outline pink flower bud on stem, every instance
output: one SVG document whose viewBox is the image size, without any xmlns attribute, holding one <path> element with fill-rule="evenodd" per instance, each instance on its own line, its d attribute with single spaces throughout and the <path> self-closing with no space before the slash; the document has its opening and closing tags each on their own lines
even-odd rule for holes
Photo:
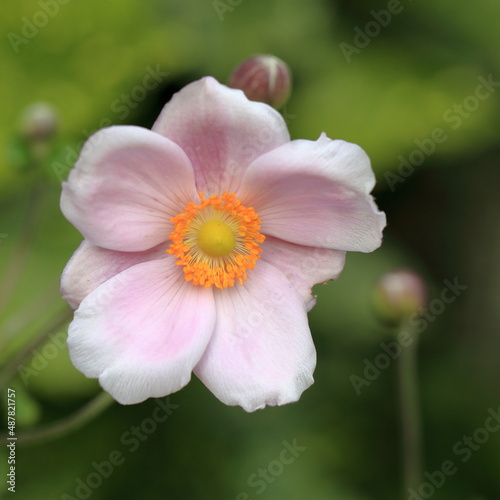
<svg viewBox="0 0 500 500">
<path fill-rule="evenodd" d="M 24 112 L 21 118 L 20 129 L 22 135 L 25 139 L 33 141 L 44 141 L 52 138 L 56 131 L 57 127 L 57 117 L 54 108 L 49 104 L 43 102 L 39 102 L 29 106 Z"/>
<path fill-rule="evenodd" d="M 379 280 L 376 287 L 374 298 L 376 309 L 381 318 L 391 323 L 400 323 L 407 320 L 412 314 L 416 313 L 425 305 L 426 299 L 426 290 L 424 281 L 418 274 L 413 271 L 404 269 L 399 269 L 384 274 Z"/>
<path fill-rule="evenodd" d="M 54 108 L 51 104 L 43 102 L 36 102 L 27 107 L 20 117 L 19 124 L 20 145 L 26 158 L 24 164 L 20 166 L 20 170 L 29 171 L 41 171 L 42 166 L 50 152 L 52 140 L 56 134 L 58 126 L 58 121 L 56 112 Z"/>
<path fill-rule="evenodd" d="M 234 69 L 230 77 L 228 84 L 230 87 L 243 90 L 248 99 L 268 104 L 277 109 L 281 108 L 288 100 L 291 93 L 292 81 L 290 69 L 286 63 L 277 57 L 270 55 L 256 55 L 246 60 Z"/>
<path fill-rule="evenodd" d="M 405 495 L 409 488 L 416 488 L 422 483 L 422 433 L 420 399 L 417 352 L 418 346 L 418 333 L 411 319 L 412 315 L 419 314 L 426 303 L 426 289 L 424 281 L 415 271 L 400 269 L 385 274 L 379 279 L 375 294 L 375 305 L 381 318 L 397 326 L 399 347 L 398 364 L 398 383 L 400 408 L 403 490 Z"/>
</svg>

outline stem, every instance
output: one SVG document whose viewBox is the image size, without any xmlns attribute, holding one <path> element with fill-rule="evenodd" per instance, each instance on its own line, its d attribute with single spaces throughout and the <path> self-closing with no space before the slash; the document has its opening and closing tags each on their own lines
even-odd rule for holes
<svg viewBox="0 0 500 500">
<path fill-rule="evenodd" d="M 399 384 L 402 436 L 403 482 L 405 497 L 407 496 L 407 490 L 411 487 L 416 488 L 420 484 L 422 471 L 421 460 L 422 453 L 421 448 L 421 412 L 419 398 L 419 392 L 417 366 L 417 355 L 418 337 L 416 333 L 410 329 L 410 333 L 412 340 L 411 345 L 403 346 L 399 360 Z"/>
<path fill-rule="evenodd" d="M 32 354 L 32 351 L 45 342 L 49 334 L 63 325 L 72 317 L 73 313 L 72 309 L 66 309 L 59 314 L 59 315 L 51 324 L 32 340 L 28 345 L 24 346 L 22 351 L 17 354 L 17 356 L 5 365 L 0 373 L 0 388 L 8 385 L 8 383 L 15 375 L 19 366 L 25 362 Z"/>
<path fill-rule="evenodd" d="M 53 287 L 48 288 L 36 297 L 32 299 L 4 321 L 2 325 L 2 333 L 0 337 L 0 352 L 4 350 L 6 345 L 12 338 L 16 336 L 41 316 L 49 309 L 51 305 L 59 301 L 61 296 L 58 287 L 58 282 L 55 282 Z"/>
<path fill-rule="evenodd" d="M 0 311 L 4 310 L 10 299 L 16 287 L 24 269 L 24 265 L 35 238 L 43 210 L 43 206 L 45 199 L 45 183 L 40 179 L 36 179 L 29 197 L 27 211 L 21 232 L 12 252 L 11 259 L 5 271 L 0 284 Z"/>
<path fill-rule="evenodd" d="M 105 392 L 102 392 L 79 410 L 70 416 L 39 428 L 19 432 L 16 442 L 17 444 L 26 445 L 36 444 L 62 437 L 80 428 L 100 414 L 114 402 L 111 396 Z M 6 440 L 7 436 L 2 434 L 2 439 Z"/>
</svg>

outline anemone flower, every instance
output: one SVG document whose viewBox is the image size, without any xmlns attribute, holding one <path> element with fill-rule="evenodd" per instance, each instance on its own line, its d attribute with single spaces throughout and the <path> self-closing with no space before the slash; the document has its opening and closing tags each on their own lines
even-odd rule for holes
<svg viewBox="0 0 500 500">
<path fill-rule="evenodd" d="M 85 238 L 63 271 L 61 290 L 64 298 L 76 311 L 67 336 L 71 362 L 88 377 L 98 378 L 103 388 L 122 404 L 131 404 L 177 392 L 189 382 L 192 371 L 224 404 L 241 406 L 247 411 L 294 402 L 313 382 L 316 354 L 306 315 L 316 301 L 311 293 L 312 285 L 337 278 L 343 267 L 346 251 L 370 252 L 379 246 L 386 216 L 378 210 L 370 194 L 375 182 L 367 154 L 358 146 L 322 135 L 317 141 L 291 140 L 282 116 L 266 104 L 249 101 L 240 90 L 231 89 L 208 77 L 187 85 L 166 104 L 151 130 L 133 126 L 115 126 L 103 129 L 89 138 L 63 187 L 61 206 L 63 213 Z"/>
</svg>

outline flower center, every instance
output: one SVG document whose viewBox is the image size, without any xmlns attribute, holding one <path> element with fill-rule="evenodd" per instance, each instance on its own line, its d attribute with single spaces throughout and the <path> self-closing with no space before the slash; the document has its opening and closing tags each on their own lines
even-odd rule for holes
<svg viewBox="0 0 500 500">
<path fill-rule="evenodd" d="M 199 192 L 201 200 L 198 205 L 190 201 L 183 212 L 170 220 L 176 225 L 169 237 L 172 242 L 167 252 L 177 257 L 177 264 L 183 266 L 185 279 L 196 285 L 208 287 L 213 285 L 220 289 L 235 285 L 236 279 L 241 285 L 247 278 L 247 270 L 253 269 L 261 251 L 259 244 L 266 238 L 259 232 L 260 222 L 258 215 L 252 207 L 244 207 L 233 193 L 224 192 L 222 196 L 214 195 L 207 199 Z"/>
<path fill-rule="evenodd" d="M 214 219 L 207 222 L 199 229 L 197 236 L 198 245 L 203 252 L 209 256 L 214 257 L 223 257 L 231 253 L 235 246 L 235 237 L 230 227 L 225 223 L 219 220 Z"/>
</svg>

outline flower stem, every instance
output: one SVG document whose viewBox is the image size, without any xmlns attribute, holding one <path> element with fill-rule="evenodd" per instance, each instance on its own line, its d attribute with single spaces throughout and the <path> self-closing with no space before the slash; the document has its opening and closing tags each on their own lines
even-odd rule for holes
<svg viewBox="0 0 500 500">
<path fill-rule="evenodd" d="M 9 362 L 5 365 L 0 373 L 0 388 L 5 387 L 16 374 L 18 367 L 24 363 L 32 354 L 35 349 L 44 343 L 50 333 L 64 325 L 72 316 L 74 312 L 70 309 L 63 309 L 52 323 L 43 330 L 28 344 Z"/>
<path fill-rule="evenodd" d="M 0 347 L 0 352 L 4 351 L 6 345 L 14 338 L 18 337 L 22 331 L 39 318 L 50 309 L 53 304 L 60 302 L 59 280 L 35 297 L 28 301 L 5 319 L 1 324 Z"/>
<path fill-rule="evenodd" d="M 114 402 L 113 398 L 110 395 L 103 391 L 79 410 L 70 416 L 50 424 L 30 430 L 20 431 L 16 443 L 22 445 L 32 445 L 56 439 L 64 436 L 80 428 L 100 414 Z"/>
<path fill-rule="evenodd" d="M 38 227 L 43 213 L 46 199 L 45 192 L 45 184 L 42 179 L 38 178 L 34 181 L 29 197 L 26 215 L 20 234 L 12 252 L 10 261 L 5 271 L 0 284 L 0 311 L 4 310 L 12 296 L 24 269 L 27 258 L 36 236 Z"/>
<path fill-rule="evenodd" d="M 422 470 L 421 461 L 422 454 L 421 447 L 421 412 L 420 408 L 417 366 L 417 355 L 418 337 L 415 331 L 408 326 L 412 340 L 411 344 L 403 346 L 399 360 L 399 384 L 402 438 L 403 483 L 405 496 L 406 499 L 409 487 L 417 488 L 420 483 Z"/>
</svg>

